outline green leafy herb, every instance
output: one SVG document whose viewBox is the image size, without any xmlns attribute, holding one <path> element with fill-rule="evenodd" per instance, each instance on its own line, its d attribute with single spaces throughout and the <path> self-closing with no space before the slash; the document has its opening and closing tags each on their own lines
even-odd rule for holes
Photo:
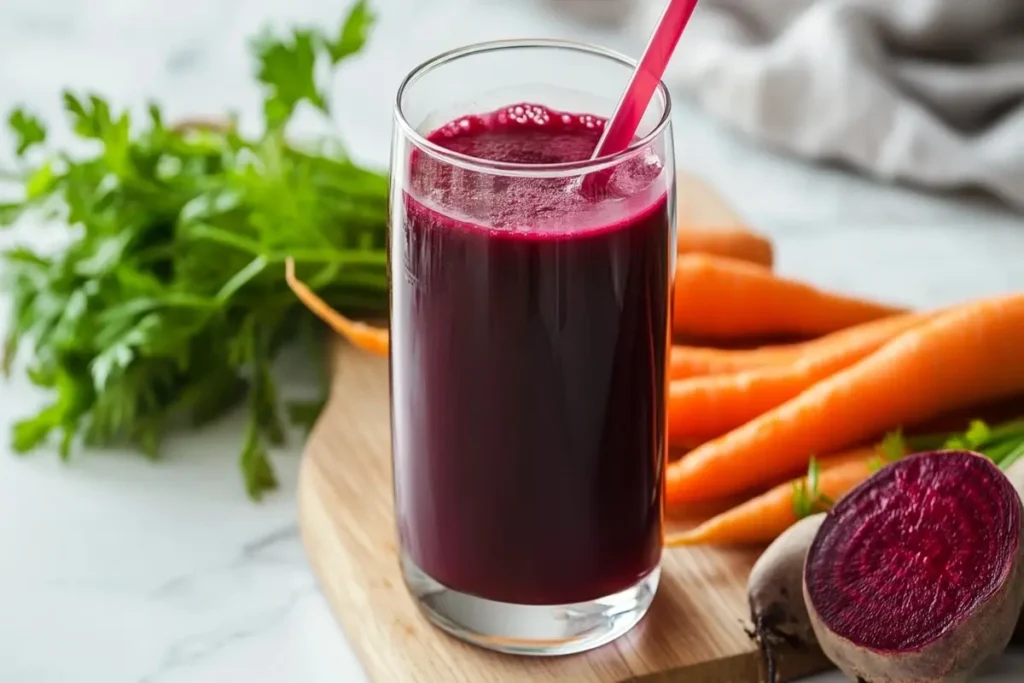
<svg viewBox="0 0 1024 683">
<path fill-rule="evenodd" d="M 258 79 L 266 88 L 268 95 L 264 103 L 264 111 L 267 127 L 273 129 L 285 124 L 300 103 L 306 102 L 326 114 L 330 113 L 327 96 L 316 78 L 315 68 L 318 59 L 326 58 L 332 67 L 362 50 L 368 38 L 369 29 L 375 19 L 365 0 L 359 0 L 353 7 L 335 39 L 318 30 L 309 28 L 294 30 L 288 38 L 278 39 L 267 29 L 253 41 L 252 46 L 259 61 Z"/>
<path fill-rule="evenodd" d="M 44 141 L 46 136 L 46 128 L 38 118 L 20 109 L 15 109 L 8 118 L 9 127 L 16 138 L 16 154 L 23 155 L 28 149 Z"/>
<path fill-rule="evenodd" d="M 376 19 L 365 2 L 360 1 L 353 8 L 348 18 L 343 24 L 340 32 L 334 41 L 327 41 L 327 45 L 333 63 L 337 63 L 344 59 L 361 51 L 368 39 L 368 29 Z"/>
<path fill-rule="evenodd" d="M 380 316 L 387 312 L 386 247 L 387 179 L 382 173 L 353 164 L 339 140 L 325 139 L 303 146 L 287 141 L 284 131 L 299 103 L 306 102 L 328 115 L 327 82 L 317 76 L 317 64 L 337 65 L 363 48 L 374 19 L 365 2 L 357 2 L 334 36 L 301 27 L 280 39 L 264 34 L 253 43 L 257 77 L 264 86 L 265 131 L 250 139 L 236 131 L 230 121 L 168 125 L 156 104 L 142 120 L 116 110 L 101 96 L 64 93 L 64 108 L 74 134 L 95 143 L 96 153 L 82 158 L 51 150 L 43 161 L 31 164 L 25 152 L 46 142 L 46 127 L 28 111 L 16 110 L 7 118 L 18 156 L 21 200 L 0 206 L 0 227 L 37 218 L 62 222 L 67 244 L 55 253 L 18 246 L 4 252 L 4 283 L 13 301 L 4 361 L 6 371 L 20 348 L 32 383 L 49 390 L 53 399 L 42 411 L 15 424 L 13 446 L 21 453 L 54 443 L 65 459 L 80 445 L 103 446 L 126 444 L 155 459 L 166 432 L 180 422 L 203 425 L 245 401 L 250 419 L 239 458 L 247 492 L 255 499 L 277 484 L 266 450 L 286 437 L 271 366 L 278 352 L 304 331 L 320 327 L 284 284 L 284 259 L 294 257 L 300 275 L 335 307 L 352 315 Z M 292 416 L 306 425 L 320 401 L 290 410 Z"/>
</svg>

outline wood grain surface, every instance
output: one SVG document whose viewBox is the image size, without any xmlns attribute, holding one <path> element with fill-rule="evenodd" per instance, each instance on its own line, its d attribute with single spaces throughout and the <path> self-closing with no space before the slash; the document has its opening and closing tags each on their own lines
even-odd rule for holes
<svg viewBox="0 0 1024 683">
<path fill-rule="evenodd" d="M 759 550 L 674 549 L 664 552 L 661 585 L 648 615 L 632 631 L 615 642 L 585 654 L 554 658 L 525 658 L 492 653 L 460 642 L 427 623 L 404 588 L 397 557 L 392 501 L 387 362 L 338 341 L 331 349 L 332 387 L 330 400 L 308 440 L 299 481 L 299 519 L 306 551 L 323 590 L 371 681 L 378 683 L 506 683 L 556 681 L 607 683 L 620 681 L 718 683 L 751 683 L 765 680 L 761 657 L 747 633 L 746 577 Z M 685 183 L 691 200 L 687 220 L 723 224 L 732 216 L 709 187 Z M 782 652 L 779 660 L 781 680 L 790 680 L 828 668 L 818 651 Z M 693 199 L 702 195 L 708 197 L 700 207 Z"/>
</svg>

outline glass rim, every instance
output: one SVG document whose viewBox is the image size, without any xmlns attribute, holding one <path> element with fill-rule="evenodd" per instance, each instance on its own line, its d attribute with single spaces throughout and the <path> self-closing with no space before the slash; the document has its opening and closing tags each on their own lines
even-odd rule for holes
<svg viewBox="0 0 1024 683">
<path fill-rule="evenodd" d="M 415 129 L 405 116 L 402 103 L 406 91 L 431 70 L 459 59 L 483 53 L 520 48 L 564 49 L 603 58 L 635 70 L 639 62 L 614 50 L 589 43 L 559 39 L 536 38 L 532 39 L 505 39 L 474 43 L 440 53 L 414 67 L 402 81 L 398 89 L 394 106 L 394 117 L 404 136 L 421 150 L 441 160 L 471 171 L 512 176 L 541 177 L 563 177 L 598 171 L 615 166 L 635 156 L 665 132 L 671 121 L 672 104 L 670 94 L 664 80 L 660 80 L 657 89 L 665 103 L 659 120 L 650 132 L 621 151 L 591 159 L 570 162 L 548 163 L 521 163 L 487 160 L 452 151 L 429 140 Z"/>
</svg>

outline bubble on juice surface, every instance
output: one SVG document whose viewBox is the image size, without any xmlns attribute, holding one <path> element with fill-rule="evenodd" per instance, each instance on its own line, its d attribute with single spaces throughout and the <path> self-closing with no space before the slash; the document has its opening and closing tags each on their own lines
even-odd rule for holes
<svg viewBox="0 0 1024 683">
<path fill-rule="evenodd" d="M 440 159 L 426 158 L 419 160 L 412 173 L 413 190 L 421 197 L 426 196 L 434 206 L 457 217 L 498 230 L 542 232 L 570 232 L 600 225 L 602 220 L 617 220 L 611 213 L 596 205 L 642 193 L 655 182 L 662 169 L 660 159 L 650 149 L 643 154 L 622 163 L 610 171 L 609 180 L 598 197 L 580 192 L 580 176 L 557 175 L 553 177 L 542 175 L 524 177 L 479 168 L 467 169 Z M 532 103 L 516 103 L 490 113 L 459 117 L 429 136 L 432 141 L 453 152 L 483 160 L 524 165 L 548 165 L 585 161 L 591 158 L 604 127 L 604 119 L 593 114 L 558 112 Z"/>
</svg>

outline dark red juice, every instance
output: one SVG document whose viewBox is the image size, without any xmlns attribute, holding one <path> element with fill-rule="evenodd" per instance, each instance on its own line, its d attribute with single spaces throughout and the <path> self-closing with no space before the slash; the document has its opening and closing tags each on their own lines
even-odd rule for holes
<svg viewBox="0 0 1024 683">
<path fill-rule="evenodd" d="M 396 508 L 403 550 L 423 570 L 446 587 L 492 600 L 537 605 L 589 601 L 630 587 L 654 569 L 660 559 L 666 353 L 668 343 L 669 277 L 675 233 L 668 198 L 672 181 L 658 154 L 649 151 L 615 168 L 600 199 L 573 190 L 571 178 L 514 178 L 465 170 L 418 150 L 412 154 L 392 236 L 391 357 Z M 494 161 L 537 164 L 587 160 L 601 135 L 601 119 L 521 104 L 492 113 L 461 118 L 430 134 L 429 139 L 452 151 Z"/>
</svg>

